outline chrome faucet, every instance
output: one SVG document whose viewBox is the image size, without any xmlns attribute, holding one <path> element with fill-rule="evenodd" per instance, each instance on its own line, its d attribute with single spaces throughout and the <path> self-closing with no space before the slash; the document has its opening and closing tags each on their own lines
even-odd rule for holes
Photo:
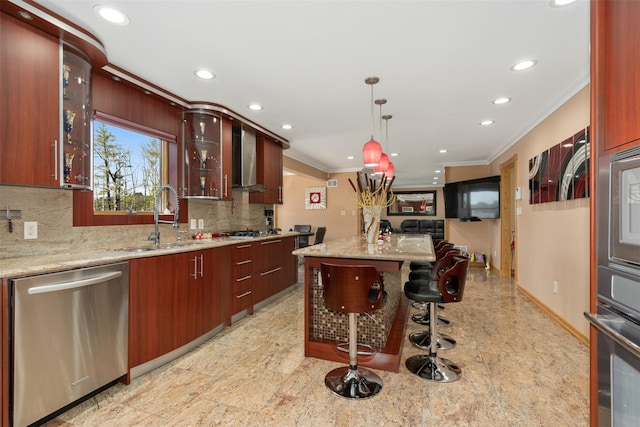
<svg viewBox="0 0 640 427">
<path fill-rule="evenodd" d="M 173 227 L 177 229 L 179 226 L 179 201 L 177 192 L 175 188 L 170 185 L 163 185 L 159 187 L 156 196 L 156 203 L 154 211 L 154 218 L 155 230 L 150 235 L 148 239 L 154 241 L 156 246 L 159 246 L 160 240 L 159 223 L 164 223 L 173 224 Z M 162 190 L 167 189 L 173 193 L 175 202 L 174 219 L 171 221 L 162 220 L 159 218 L 160 214 L 161 205 L 162 199 Z"/>
</svg>

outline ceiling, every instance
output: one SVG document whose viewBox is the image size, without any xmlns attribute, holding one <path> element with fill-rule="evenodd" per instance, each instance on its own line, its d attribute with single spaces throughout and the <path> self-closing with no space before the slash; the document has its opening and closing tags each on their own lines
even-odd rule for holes
<svg viewBox="0 0 640 427">
<path fill-rule="evenodd" d="M 375 105 L 373 116 L 375 138 L 382 143 L 385 152 L 395 152 L 396 188 L 443 185 L 445 166 L 488 164 L 589 82 L 589 2 L 585 0 L 563 7 L 552 7 L 548 0 L 317 1 L 61 0 L 36 0 L 40 4 L 92 32 L 105 46 L 109 63 L 126 70 L 189 101 L 205 101 L 221 104 L 291 142 L 284 154 L 328 172 L 354 171 L 362 168 L 361 146 L 371 138 L 371 87 L 364 82 L 369 75 L 381 78 L 373 88 L 374 98 L 388 99 L 381 109 Z M 123 10 L 131 21 L 125 26 L 115 26 L 100 19 L 92 10 L 96 4 L 107 4 Z M 529 70 L 517 72 L 510 68 L 522 59 L 535 59 L 538 64 Z M 194 77 L 194 69 L 206 68 L 217 76 L 206 82 Z M 495 105 L 491 102 L 500 96 L 513 99 L 507 104 Z M 246 107 L 255 102 L 265 107 L 256 113 Z M 393 115 L 386 127 L 380 113 Z M 491 126 L 478 125 L 485 119 L 495 120 Z M 285 122 L 294 126 L 291 130 L 280 129 Z"/>
</svg>

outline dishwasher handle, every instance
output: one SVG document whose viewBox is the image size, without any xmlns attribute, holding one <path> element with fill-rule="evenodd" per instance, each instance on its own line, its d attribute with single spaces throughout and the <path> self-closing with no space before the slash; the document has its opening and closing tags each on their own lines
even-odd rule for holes
<svg viewBox="0 0 640 427">
<path fill-rule="evenodd" d="M 37 294 L 47 293 L 77 288 L 84 287 L 108 281 L 122 276 L 123 275 L 122 271 L 114 271 L 102 275 L 74 281 L 60 283 L 49 285 L 39 286 L 28 288 L 28 294 L 32 295 Z"/>
</svg>

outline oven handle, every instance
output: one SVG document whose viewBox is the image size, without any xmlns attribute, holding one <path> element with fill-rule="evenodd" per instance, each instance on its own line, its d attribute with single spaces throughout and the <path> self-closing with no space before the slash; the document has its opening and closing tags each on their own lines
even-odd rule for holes
<svg viewBox="0 0 640 427">
<path fill-rule="evenodd" d="M 87 286 L 108 281 L 122 276 L 122 271 L 114 271 L 102 275 L 76 281 L 57 283 L 58 284 L 40 286 L 28 288 L 28 294 L 32 295 L 37 294 L 53 292 Z"/>
<path fill-rule="evenodd" d="M 621 345 L 626 349 L 631 352 L 634 356 L 640 358 L 640 346 L 634 343 L 618 332 L 601 321 L 598 317 L 587 312 L 584 312 L 584 316 L 586 317 L 589 322 L 606 335 L 617 343 Z"/>
</svg>

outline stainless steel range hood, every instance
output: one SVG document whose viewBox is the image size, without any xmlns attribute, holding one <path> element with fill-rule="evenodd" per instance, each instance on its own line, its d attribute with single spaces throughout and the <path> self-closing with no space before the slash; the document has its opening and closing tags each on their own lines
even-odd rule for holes
<svg viewBox="0 0 640 427">
<path fill-rule="evenodd" d="M 241 189 L 244 191 L 264 191 L 264 186 L 256 183 L 257 152 L 255 131 L 247 125 L 239 125 L 233 127 L 232 142 L 232 160 L 233 178 L 232 183 L 234 189 Z"/>
</svg>

